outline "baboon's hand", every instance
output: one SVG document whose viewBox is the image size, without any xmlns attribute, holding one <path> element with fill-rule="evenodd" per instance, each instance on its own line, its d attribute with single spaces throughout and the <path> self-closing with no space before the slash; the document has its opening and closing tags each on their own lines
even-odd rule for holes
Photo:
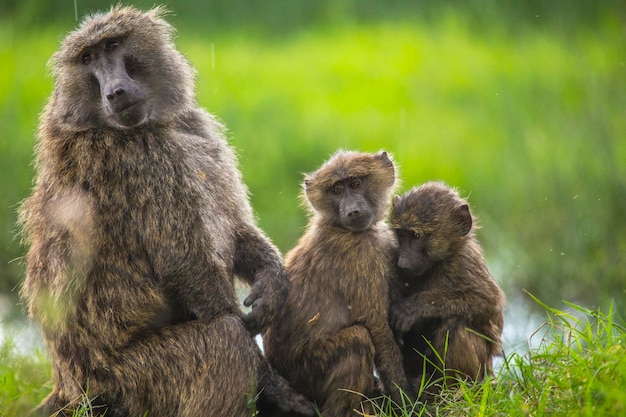
<svg viewBox="0 0 626 417">
<path fill-rule="evenodd" d="M 274 319 L 280 306 L 285 298 L 287 293 L 288 283 L 283 274 L 272 274 L 265 272 L 260 273 L 252 287 L 250 293 L 243 302 L 245 306 L 251 307 L 251 312 L 243 316 L 244 323 L 251 334 L 254 335 L 261 333 Z"/>
<path fill-rule="evenodd" d="M 405 345 L 404 340 L 404 334 L 392 327 L 393 335 L 394 335 L 394 339 L 399 347 L 403 347 Z"/>
<path fill-rule="evenodd" d="M 390 327 L 400 334 L 407 333 L 416 322 L 416 318 L 413 311 L 414 307 L 412 303 L 407 303 L 405 299 L 396 303 L 391 307 L 389 320 L 390 322 Z"/>
<path fill-rule="evenodd" d="M 260 292 L 263 291 L 259 288 L 260 284 L 257 282 L 252 288 L 249 294 L 243 302 L 246 307 L 251 307 L 251 311 L 247 314 L 243 316 L 244 323 L 249 331 L 253 336 L 259 334 L 266 325 L 264 318 L 267 308 L 267 302 L 261 297 Z"/>
</svg>

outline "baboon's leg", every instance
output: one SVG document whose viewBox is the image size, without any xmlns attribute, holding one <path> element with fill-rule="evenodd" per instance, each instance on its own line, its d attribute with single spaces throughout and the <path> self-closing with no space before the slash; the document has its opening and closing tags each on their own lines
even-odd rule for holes
<svg viewBox="0 0 626 417">
<path fill-rule="evenodd" d="M 374 379 L 373 375 L 374 359 L 374 347 L 368 330 L 360 325 L 353 325 L 338 332 L 318 344 L 312 351 L 308 362 L 312 368 L 320 367 L 318 375 L 325 375 L 323 384 L 317 392 L 316 398 L 323 400 L 321 411 L 322 415 L 331 417 L 354 416 L 353 409 L 360 409 L 360 403 L 374 391 Z"/>
<path fill-rule="evenodd" d="M 483 337 L 473 332 L 463 325 L 459 325 L 450 330 L 448 337 L 448 345 L 445 362 L 448 376 L 452 375 L 458 378 L 469 378 L 473 380 L 483 380 L 485 372 L 491 372 L 491 362 L 487 340 Z M 443 334 L 440 338 L 444 338 Z"/>
<path fill-rule="evenodd" d="M 482 380 L 486 372 L 491 372 L 491 356 L 489 351 L 488 340 L 470 329 L 461 321 L 455 320 L 448 320 L 448 322 L 441 326 L 434 334 L 432 342 L 439 354 L 444 360 L 447 377 L 460 378 L 469 378 L 473 380 Z M 447 383 L 454 383 L 452 379 L 447 378 Z"/>
<path fill-rule="evenodd" d="M 218 417 L 249 416 L 248 401 L 255 396 L 259 356 L 256 345 L 245 329 L 240 319 L 233 316 L 221 316 L 208 323 L 194 321 L 163 329 L 158 333 L 139 342 L 119 353 L 115 362 L 110 367 L 114 382 L 122 400 L 117 402 L 123 414 L 130 417 L 141 416 L 147 411 L 150 417 Z M 114 409 L 107 416 L 116 414 Z"/>
</svg>

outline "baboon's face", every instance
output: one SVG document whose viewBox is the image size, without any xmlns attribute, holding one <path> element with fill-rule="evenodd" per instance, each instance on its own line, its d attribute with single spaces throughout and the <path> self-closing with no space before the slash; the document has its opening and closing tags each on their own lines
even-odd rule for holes
<svg viewBox="0 0 626 417">
<path fill-rule="evenodd" d="M 112 126 L 125 128 L 139 125 L 147 121 L 151 116 L 153 102 L 148 93 L 147 78 L 140 60 L 132 54 L 128 42 L 128 37 L 107 38 L 83 50 L 80 55 L 78 64 L 85 77 L 89 78 L 92 96 L 98 99 L 104 121 Z"/>
<path fill-rule="evenodd" d="M 375 220 L 376 211 L 372 201 L 368 200 L 368 189 L 367 178 L 354 177 L 350 177 L 336 182 L 327 190 L 329 199 L 337 220 L 337 225 L 351 231 L 362 231 L 370 227 Z"/>
<path fill-rule="evenodd" d="M 465 236 L 469 234 L 472 228 L 473 220 L 467 203 L 452 194 L 450 189 L 440 184 L 432 183 L 410 191 L 400 197 L 394 198 L 390 220 L 390 224 L 397 236 L 399 247 L 398 267 L 414 275 L 422 275 L 439 262 L 443 261 L 458 250 L 458 246 Z"/>
<path fill-rule="evenodd" d="M 85 131 L 96 128 L 128 129 L 146 125 L 165 125 L 196 108 L 194 92 L 194 70 L 186 59 L 176 48 L 173 42 L 173 29 L 159 17 L 160 8 L 145 14 L 128 8 L 114 8 L 110 13 L 96 14 L 86 19 L 80 27 L 66 36 L 59 49 L 52 57 L 50 62 L 55 82 L 55 89 L 48 108 L 48 116 L 58 123 L 75 131 Z"/>
<path fill-rule="evenodd" d="M 414 275 L 420 275 L 427 271 L 432 265 L 432 261 L 428 253 L 428 243 L 430 236 L 422 232 L 410 229 L 401 228 L 395 230 L 399 245 L 398 267 Z"/>
</svg>

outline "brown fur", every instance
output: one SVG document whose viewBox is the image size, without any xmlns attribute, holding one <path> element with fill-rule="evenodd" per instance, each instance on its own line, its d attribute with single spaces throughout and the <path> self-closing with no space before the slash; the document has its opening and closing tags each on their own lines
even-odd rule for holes
<svg viewBox="0 0 626 417">
<path fill-rule="evenodd" d="M 56 88 L 43 113 L 38 134 L 36 166 L 38 175 L 32 195 L 23 204 L 19 213 L 25 239 L 29 244 L 26 279 L 22 290 L 31 318 L 39 324 L 52 360 L 54 389 L 41 406 L 45 412 L 71 413 L 85 392 L 111 416 L 138 416 L 149 410 L 149 416 L 249 416 L 248 400 L 260 390 L 283 407 L 310 413 L 310 405 L 270 368 L 244 326 L 244 320 L 252 332 L 258 332 L 272 319 L 288 288 L 280 254 L 254 222 L 252 212 L 234 154 L 224 138 L 221 125 L 196 104 L 193 88 L 194 70 L 172 43 L 173 30 L 161 17 L 161 8 L 143 13 L 133 8 L 114 7 L 110 12 L 87 18 L 78 29 L 67 36 L 51 61 Z M 254 285 L 246 302 L 254 307 L 249 315 L 241 315 L 235 296 L 234 275 Z"/>
<path fill-rule="evenodd" d="M 352 415 L 352 411 L 364 399 L 359 393 L 368 396 L 374 392 L 375 384 L 373 373 L 375 365 L 385 390 L 399 401 L 397 386 L 408 391 L 408 385 L 401 367 L 401 356 L 387 321 L 389 281 L 393 255 L 396 249 L 394 236 L 383 221 L 395 183 L 395 167 L 386 153 L 370 154 L 351 152 L 338 152 L 317 171 L 305 178 L 304 191 L 310 205 L 312 216 L 306 232 L 286 258 L 285 267 L 291 282 L 290 292 L 277 321 L 264 335 L 266 354 L 271 363 L 299 390 L 316 402 L 324 416 L 333 417 Z"/>
<path fill-rule="evenodd" d="M 391 308 L 391 326 L 402 335 L 402 348 L 405 370 L 414 387 L 418 386 L 423 375 L 424 354 L 426 358 L 426 380 L 440 378 L 444 375 L 438 370 L 446 368 L 448 376 L 475 379 L 482 379 L 485 373 L 491 373 L 493 356 L 502 353 L 500 340 L 503 324 L 504 295 L 487 269 L 480 246 L 473 233 L 475 223 L 466 201 L 460 198 L 457 192 L 442 183 L 433 182 L 425 184 L 394 199 L 390 223 L 399 240 L 399 276 L 397 284 L 398 296 Z"/>
</svg>

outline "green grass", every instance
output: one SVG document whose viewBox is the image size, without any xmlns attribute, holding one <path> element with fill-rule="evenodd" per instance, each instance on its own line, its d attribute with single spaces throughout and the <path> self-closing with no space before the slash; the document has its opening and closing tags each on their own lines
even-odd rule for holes
<svg viewBox="0 0 626 417">
<path fill-rule="evenodd" d="M 50 364 L 44 353 L 39 351 L 25 355 L 23 349 L 18 348 L 13 338 L 9 338 L 0 344 L 0 417 L 17 417 L 27 415 L 50 391 L 51 387 L 48 381 L 50 376 Z"/>
<path fill-rule="evenodd" d="M 448 416 L 590 416 L 620 416 L 626 411 L 626 329 L 623 322 L 615 322 L 615 311 L 593 310 L 568 302 L 568 310 L 559 310 L 538 302 L 546 314 L 546 322 L 532 334 L 528 342 L 531 347 L 527 350 L 508 354 L 494 379 L 472 385 L 461 382 L 458 389 L 444 391 L 437 402 L 428 404 L 406 402 L 400 405 L 400 411 L 393 411 L 388 401 L 374 410 L 381 416 L 408 416 L 411 410 L 415 415 Z M 10 340 L 0 347 L 0 415 L 4 417 L 21 416 L 37 405 L 51 388 L 46 382 L 50 365 L 43 355 L 25 356 L 17 351 Z M 88 406 L 79 411 L 76 415 L 90 415 Z"/>
<path fill-rule="evenodd" d="M 479 384 L 468 384 L 461 382 L 457 390 L 444 390 L 436 402 L 431 404 L 411 403 L 403 404 L 399 412 L 388 411 L 389 407 L 382 406 L 378 415 L 393 416 L 423 415 L 439 416 L 621 416 L 626 410 L 626 395 L 624 388 L 626 381 L 626 329 L 623 322 L 615 322 L 615 312 L 610 308 L 606 314 L 598 310 L 592 310 L 567 302 L 568 310 L 553 309 L 533 298 L 547 312 L 547 321 L 533 333 L 529 344 L 536 345 L 525 352 L 516 352 L 506 356 L 502 367 L 494 378 Z"/>
<path fill-rule="evenodd" d="M 394 153 L 400 165 L 404 189 L 430 179 L 444 179 L 469 194 L 484 227 L 480 235 L 488 255 L 504 269 L 502 281 L 512 281 L 548 298 L 554 294 L 591 303 L 598 301 L 587 294 L 621 297 L 625 258 L 618 255 L 626 246 L 626 221 L 619 213 L 626 209 L 626 145 L 622 139 L 626 134 L 626 88 L 621 81 L 620 58 L 625 51 L 617 23 L 609 20 L 594 32 L 580 33 L 565 39 L 538 31 L 529 31 L 518 38 L 504 32 L 475 33 L 456 16 L 448 16 L 435 26 L 393 23 L 362 27 L 341 26 L 301 33 L 285 41 L 257 42 L 230 37 L 181 40 L 181 46 L 204 75 L 199 81 L 199 100 L 228 122 L 261 224 L 284 250 L 290 248 L 301 233 L 304 215 L 295 203 L 302 171 L 312 171 L 336 148 L 386 149 Z"/>
<path fill-rule="evenodd" d="M 293 247 L 305 224 L 305 214 L 297 202 L 303 173 L 316 169 L 335 149 L 346 148 L 374 151 L 383 148 L 393 153 L 400 167 L 402 190 L 430 179 L 442 179 L 460 188 L 470 201 L 483 226 L 479 235 L 498 281 L 529 290 L 552 302 L 566 297 L 591 306 L 612 299 L 622 308 L 626 242 L 626 163 L 626 117 L 626 85 L 623 81 L 623 60 L 626 50 L 619 18 L 608 14 L 593 30 L 583 26 L 575 31 L 557 31 L 521 25 L 513 31 L 496 22 L 480 31 L 462 15 L 447 12 L 434 21 L 394 21 L 356 25 L 348 22 L 301 30 L 283 38 L 231 32 L 199 32 L 181 26 L 177 44 L 198 69 L 197 88 L 200 103 L 227 123 L 260 224 L 284 252 Z M 19 201 L 27 196 L 32 178 L 31 158 L 38 115 L 53 85 L 46 75 L 45 63 L 67 28 L 22 33 L 2 24 L 0 40 L 1 78 L 12 82 L 0 84 L 0 161 L 5 187 L 0 190 L 0 289 L 13 290 L 23 273 L 23 265 L 16 261 L 24 252 L 15 239 L 15 210 Z"/>
</svg>

